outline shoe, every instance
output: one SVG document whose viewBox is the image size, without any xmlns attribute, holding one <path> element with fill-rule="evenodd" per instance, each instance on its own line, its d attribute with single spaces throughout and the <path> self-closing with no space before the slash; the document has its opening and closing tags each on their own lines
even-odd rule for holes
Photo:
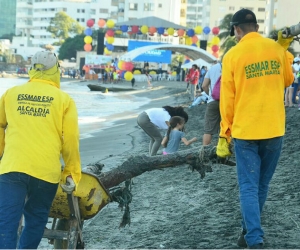
<svg viewBox="0 0 300 250">
<path fill-rule="evenodd" d="M 237 245 L 242 248 L 247 248 L 247 246 L 248 246 L 246 241 L 244 237 L 246 234 L 247 233 L 246 230 L 242 230 L 242 231 L 237 241 Z"/>
<path fill-rule="evenodd" d="M 264 247 L 263 248 L 263 243 L 261 243 L 251 246 L 249 246 L 249 249 L 263 249 Z"/>
</svg>

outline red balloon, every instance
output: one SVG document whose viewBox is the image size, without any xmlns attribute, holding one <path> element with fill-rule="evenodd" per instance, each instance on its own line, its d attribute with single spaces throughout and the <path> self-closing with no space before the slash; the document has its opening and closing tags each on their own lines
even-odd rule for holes
<svg viewBox="0 0 300 250">
<path fill-rule="evenodd" d="M 183 36 L 185 32 L 183 29 L 179 29 L 177 32 L 178 36 Z"/>
<path fill-rule="evenodd" d="M 108 30 L 107 30 L 106 34 L 108 35 L 106 36 L 113 37 L 114 35 L 114 31 L 110 29 Z"/>
<path fill-rule="evenodd" d="M 133 33 L 137 33 L 139 31 L 139 27 L 137 26 L 133 26 L 132 25 L 131 30 Z"/>
<path fill-rule="evenodd" d="M 94 24 L 94 20 L 93 19 L 89 19 L 86 24 L 87 24 L 88 27 L 92 27 Z"/>
<path fill-rule="evenodd" d="M 156 32 L 156 27 L 153 27 L 153 26 L 149 28 L 149 33 L 153 34 L 154 33 Z"/>
<path fill-rule="evenodd" d="M 213 45 L 212 47 L 212 51 L 215 52 L 217 52 L 219 50 L 219 46 L 217 45 Z"/>
<path fill-rule="evenodd" d="M 128 71 L 132 71 L 134 67 L 133 63 L 131 62 L 125 62 L 124 70 Z"/>
<path fill-rule="evenodd" d="M 84 46 L 84 50 L 87 51 L 91 51 L 92 49 L 92 45 L 90 44 L 85 44 Z"/>
<path fill-rule="evenodd" d="M 220 31 L 219 27 L 214 27 L 213 29 L 212 27 L 212 32 L 214 35 L 218 35 Z"/>
</svg>

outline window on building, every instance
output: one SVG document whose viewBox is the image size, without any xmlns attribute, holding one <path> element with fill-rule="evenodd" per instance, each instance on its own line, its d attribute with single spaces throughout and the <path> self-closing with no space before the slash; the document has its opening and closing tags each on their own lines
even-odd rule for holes
<svg viewBox="0 0 300 250">
<path fill-rule="evenodd" d="M 138 4 L 136 3 L 129 3 L 129 10 L 133 10 L 137 11 L 138 9 Z"/>
<path fill-rule="evenodd" d="M 100 8 L 99 13 L 108 13 L 110 11 L 108 9 L 104 9 Z"/>
<path fill-rule="evenodd" d="M 258 11 L 261 12 L 265 12 L 265 8 L 258 8 Z"/>
<path fill-rule="evenodd" d="M 181 9 L 180 12 L 180 17 L 185 17 L 186 15 L 185 9 Z"/>
<path fill-rule="evenodd" d="M 154 9 L 154 4 L 152 3 L 144 3 L 144 11 L 153 11 Z"/>
<path fill-rule="evenodd" d="M 85 9 L 81 9 L 81 13 L 85 13 Z"/>
<path fill-rule="evenodd" d="M 78 22 L 80 22 L 80 19 L 78 18 L 75 20 Z"/>
<path fill-rule="evenodd" d="M 66 12 L 67 12 L 67 8 L 63 8 L 63 11 Z"/>
<path fill-rule="evenodd" d="M 162 4 L 160 4 L 162 3 L 158 4 L 158 8 L 162 8 Z"/>
<path fill-rule="evenodd" d="M 234 11 L 235 9 L 235 7 L 233 6 L 229 6 L 229 10 Z"/>
<path fill-rule="evenodd" d="M 186 0 L 181 0 L 181 3 L 186 3 Z"/>
<path fill-rule="evenodd" d="M 257 23 L 264 23 L 264 20 L 262 19 L 257 19 Z"/>
<path fill-rule="evenodd" d="M 95 15 L 96 14 L 96 10 L 95 9 L 91 9 L 90 12 L 91 15 Z"/>
<path fill-rule="evenodd" d="M 77 9 L 77 13 L 80 13 L 80 9 Z"/>
<path fill-rule="evenodd" d="M 80 22 L 85 22 L 85 19 L 83 18 L 79 19 L 82 21 Z"/>
<path fill-rule="evenodd" d="M 272 17 L 277 17 L 277 9 L 274 9 L 274 16 Z"/>
</svg>

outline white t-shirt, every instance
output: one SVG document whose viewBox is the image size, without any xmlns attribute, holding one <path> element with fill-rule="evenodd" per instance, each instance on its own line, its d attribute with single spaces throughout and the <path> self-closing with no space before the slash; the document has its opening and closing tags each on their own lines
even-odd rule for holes
<svg viewBox="0 0 300 250">
<path fill-rule="evenodd" d="M 210 80 L 209 95 L 207 103 L 214 101 L 214 100 L 211 96 L 212 90 L 216 82 L 219 78 L 221 75 L 222 68 L 220 63 L 216 63 L 218 64 L 213 65 L 208 71 L 205 76 L 205 78 L 211 79 Z"/>
<path fill-rule="evenodd" d="M 169 121 L 171 117 L 169 113 L 163 108 L 152 108 L 150 109 L 145 110 L 151 122 L 159 128 L 162 129 L 168 129 L 168 124 L 167 126 L 166 121 L 170 122 Z"/>
</svg>

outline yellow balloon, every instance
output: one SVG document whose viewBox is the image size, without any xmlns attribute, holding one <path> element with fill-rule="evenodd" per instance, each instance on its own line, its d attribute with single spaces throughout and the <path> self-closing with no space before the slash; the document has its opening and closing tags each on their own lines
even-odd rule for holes
<svg viewBox="0 0 300 250">
<path fill-rule="evenodd" d="M 144 25 L 140 28 L 140 29 L 143 34 L 144 34 L 148 33 L 148 26 Z"/>
<path fill-rule="evenodd" d="M 119 61 L 118 64 L 118 68 L 121 70 L 123 70 L 124 61 Z"/>
<path fill-rule="evenodd" d="M 187 37 L 186 40 L 186 45 L 191 45 L 192 44 L 192 40 L 191 37 Z"/>
<path fill-rule="evenodd" d="M 218 36 L 214 36 L 211 41 L 212 45 L 218 45 L 220 42 L 220 38 Z"/>
<path fill-rule="evenodd" d="M 124 75 L 125 80 L 127 81 L 131 81 L 133 77 L 133 74 L 129 71 L 127 71 Z"/>
<path fill-rule="evenodd" d="M 115 34 L 121 34 L 124 33 L 120 30 L 117 30 L 116 29 Z"/>
<path fill-rule="evenodd" d="M 106 22 L 106 26 L 109 28 L 113 28 L 115 25 L 114 21 L 113 20 L 109 20 Z"/>
<path fill-rule="evenodd" d="M 108 55 L 109 55 L 113 52 L 111 51 L 110 51 L 106 48 L 104 48 L 104 53 Z"/>
<path fill-rule="evenodd" d="M 176 71 L 173 71 L 172 74 L 172 76 L 176 76 L 177 75 Z"/>
<path fill-rule="evenodd" d="M 168 36 L 169 35 L 173 35 L 174 33 L 174 28 L 171 28 L 171 27 L 167 29 Z"/>
<path fill-rule="evenodd" d="M 133 74 L 137 75 L 141 74 L 141 71 L 139 70 L 134 70 Z"/>
<path fill-rule="evenodd" d="M 84 42 L 87 44 L 91 44 L 93 39 L 92 38 L 91 36 L 85 36 L 84 38 Z"/>
<path fill-rule="evenodd" d="M 197 34 L 201 34 L 203 30 L 201 26 L 196 26 L 194 29 L 195 33 Z"/>
<path fill-rule="evenodd" d="M 152 75 L 156 75 L 156 72 L 154 71 L 150 71 L 149 74 Z"/>
<path fill-rule="evenodd" d="M 106 39 L 108 44 L 113 44 L 114 40 L 114 37 L 107 37 Z"/>
</svg>

